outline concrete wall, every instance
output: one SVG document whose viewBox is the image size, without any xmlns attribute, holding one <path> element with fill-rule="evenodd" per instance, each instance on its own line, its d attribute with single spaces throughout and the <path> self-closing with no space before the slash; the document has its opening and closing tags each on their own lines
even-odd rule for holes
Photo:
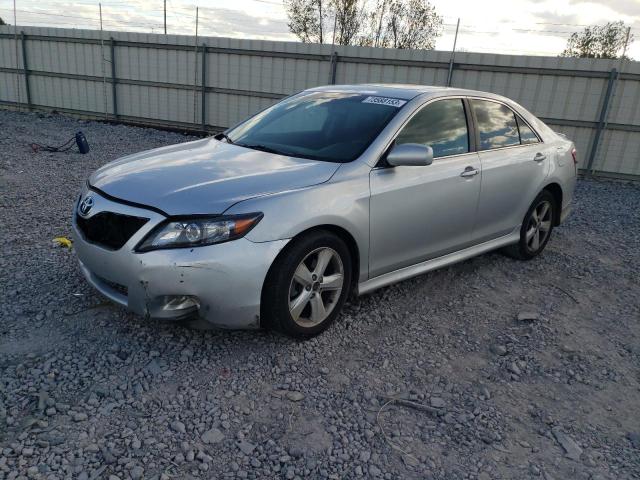
<svg viewBox="0 0 640 480">
<path fill-rule="evenodd" d="M 0 105 L 15 107 L 28 101 L 34 109 L 54 109 L 65 112 L 146 124 L 213 130 L 230 126 L 285 96 L 310 87 L 331 83 L 366 83 L 377 82 L 446 85 L 451 52 L 402 50 L 204 37 L 199 37 L 197 53 L 194 37 L 105 31 L 101 39 L 99 31 L 32 27 L 18 27 L 17 50 L 13 27 L 3 25 L 0 29 Z M 457 53 L 453 67 L 452 86 L 495 92 L 516 100 L 555 129 L 568 135 L 576 143 L 582 168 L 586 168 L 598 128 L 603 132 L 591 168 L 599 172 L 617 175 L 640 175 L 640 63 L 605 60 L 467 53 Z M 612 86 L 605 126 L 599 122 L 609 82 Z M 23 60 L 23 44 L 27 61 L 27 75 L 25 80 Z M 610 82 L 610 71 L 615 68 L 621 73 Z M 115 77 L 112 77 L 111 53 L 114 57 Z M 206 48 L 205 68 L 202 72 L 204 44 Z"/>
</svg>

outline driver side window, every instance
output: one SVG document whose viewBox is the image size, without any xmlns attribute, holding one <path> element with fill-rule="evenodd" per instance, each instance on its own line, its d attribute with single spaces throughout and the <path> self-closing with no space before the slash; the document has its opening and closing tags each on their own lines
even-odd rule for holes
<svg viewBox="0 0 640 480">
<path fill-rule="evenodd" d="M 464 105 L 462 99 L 444 99 L 432 103 L 423 108 L 407 123 L 396 139 L 396 144 L 417 143 L 432 147 L 435 158 L 465 153 L 469 152 L 469 138 Z"/>
</svg>

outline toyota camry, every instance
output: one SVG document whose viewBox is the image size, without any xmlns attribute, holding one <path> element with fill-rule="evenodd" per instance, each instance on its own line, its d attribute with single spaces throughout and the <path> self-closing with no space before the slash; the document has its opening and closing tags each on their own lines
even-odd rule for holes
<svg viewBox="0 0 640 480">
<path fill-rule="evenodd" d="M 229 328 L 273 328 L 298 338 L 319 334 L 335 320 L 349 295 L 358 295 L 497 248 L 518 259 L 529 260 L 540 254 L 551 238 L 552 230 L 569 215 L 577 171 L 576 153 L 573 142 L 555 132 L 520 105 L 502 96 L 470 90 L 412 85 L 349 85 L 312 88 L 287 98 L 214 137 L 130 155 L 103 166 L 90 176 L 75 205 L 73 219 L 74 243 L 81 269 L 90 284 L 111 300 L 139 314 L 164 319 L 198 317 L 214 325 Z"/>
</svg>

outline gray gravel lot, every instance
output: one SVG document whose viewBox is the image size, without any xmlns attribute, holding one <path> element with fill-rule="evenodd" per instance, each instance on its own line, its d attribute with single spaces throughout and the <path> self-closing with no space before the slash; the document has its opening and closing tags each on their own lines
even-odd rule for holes
<svg viewBox="0 0 640 480">
<path fill-rule="evenodd" d="M 52 244 L 52 237 L 70 234 L 69 218 L 81 184 L 93 169 L 124 154 L 187 140 L 186 136 L 161 131 L 81 121 L 64 117 L 0 111 L 0 431 L 0 479 L 252 478 L 605 479 L 640 478 L 640 184 L 590 180 L 578 183 L 574 215 L 556 231 L 543 256 L 523 264 L 495 252 L 386 288 L 351 302 L 338 322 L 322 336 L 302 343 L 268 332 L 197 331 L 181 324 L 145 320 L 105 301 L 84 282 L 72 252 Z M 32 153 L 29 142 L 60 144 L 81 128 L 93 148 L 89 155 Z"/>
</svg>

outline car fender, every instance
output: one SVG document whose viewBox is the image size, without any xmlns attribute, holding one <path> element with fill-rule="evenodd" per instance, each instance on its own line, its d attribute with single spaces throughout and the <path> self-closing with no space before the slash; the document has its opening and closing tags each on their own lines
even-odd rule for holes
<svg viewBox="0 0 640 480">
<path fill-rule="evenodd" d="M 554 161 L 550 163 L 549 172 L 545 181 L 545 187 L 554 183 L 560 186 L 562 193 L 562 203 L 561 208 L 564 209 L 570 204 L 572 199 L 576 181 L 575 167 L 571 152 L 574 147 L 574 143 L 564 137 L 558 136 L 559 140 L 555 142 L 556 146 L 554 154 Z"/>
<path fill-rule="evenodd" d="M 355 241 L 360 260 L 360 280 L 366 280 L 368 273 L 369 234 L 369 200 L 370 194 L 368 172 L 370 168 L 365 163 L 357 164 L 343 164 L 331 180 L 322 184 L 304 188 L 256 197 L 239 202 L 225 211 L 224 215 L 229 215 L 256 212 L 263 212 L 264 218 L 244 237 L 253 242 L 266 242 L 293 238 L 305 231 L 322 226 L 332 226 L 342 228 L 350 234 Z"/>
</svg>

